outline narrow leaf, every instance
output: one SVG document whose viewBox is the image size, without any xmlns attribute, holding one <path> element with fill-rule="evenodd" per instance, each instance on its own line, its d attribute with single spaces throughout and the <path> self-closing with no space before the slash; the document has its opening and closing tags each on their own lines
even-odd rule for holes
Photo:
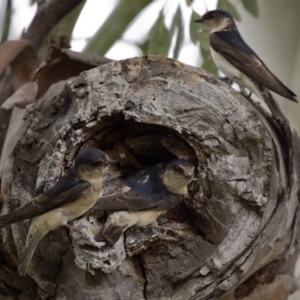
<svg viewBox="0 0 300 300">
<path fill-rule="evenodd" d="M 179 56 L 180 51 L 182 47 L 184 38 L 184 26 L 181 9 L 180 10 L 180 6 L 179 5 L 174 19 L 173 24 L 177 23 L 178 30 L 177 37 L 173 54 L 173 58 L 177 59 Z"/>
<path fill-rule="evenodd" d="M 147 54 L 154 55 L 163 55 L 167 57 L 171 42 L 171 37 L 170 33 L 167 29 L 164 22 L 164 17 L 162 13 L 161 13 L 155 24 L 153 26 L 150 31 L 148 40 L 149 44 L 148 45 Z"/>
<path fill-rule="evenodd" d="M 9 110 L 13 108 L 15 106 L 19 107 L 24 108 L 29 104 L 35 102 L 38 89 L 38 84 L 35 82 L 30 81 L 26 83 L 22 86 L 12 95 L 4 102 L 1 106 L 2 109 Z"/>
<path fill-rule="evenodd" d="M 34 80 L 38 84 L 39 90 L 38 89 L 37 99 L 43 96 L 52 84 L 69 78 L 74 76 L 78 76 L 82 72 L 90 69 L 100 65 L 101 64 L 109 63 L 111 60 L 97 55 L 77 52 L 67 49 L 61 49 L 54 45 L 50 45 L 45 56 L 45 61 L 38 69 L 35 73 Z"/>
<path fill-rule="evenodd" d="M 241 18 L 234 5 L 232 4 L 227 0 L 219 0 L 218 2 L 217 9 L 221 9 L 229 12 L 233 17 L 235 19 L 238 21 L 241 21 Z"/>
<path fill-rule="evenodd" d="M 176 28 L 178 27 L 178 23 L 180 22 L 181 14 L 180 7 L 178 6 L 177 10 L 174 16 L 170 31 L 172 37 L 174 33 Z"/>
<path fill-rule="evenodd" d="M 147 55 L 147 53 L 149 46 L 149 34 L 148 37 L 144 42 L 143 44 L 139 44 L 136 46 L 139 46 L 142 51 L 144 55 Z"/>
<path fill-rule="evenodd" d="M 6 41 L 7 41 L 11 25 L 12 13 L 12 0 L 7 0 L 6 6 L 5 15 L 2 26 L 3 30 L 2 28 L 1 44 Z"/>
<path fill-rule="evenodd" d="M 49 45 L 49 41 L 53 40 L 57 44 L 62 48 L 69 48 L 69 43 L 71 39 L 72 33 L 74 29 L 77 22 L 79 16 L 86 2 L 83 1 L 83 2 L 79 4 L 72 10 L 54 26 L 45 39 L 44 39 L 39 51 L 40 56 L 44 56 L 47 50 Z"/>
<path fill-rule="evenodd" d="M 128 26 L 132 21 L 152 0 L 141 0 L 137 1 L 127 0 L 121 0 L 111 14 L 93 37 L 88 43 L 83 51 L 85 52 L 103 55 L 106 53 L 115 42 L 116 40 L 120 39 L 123 34 Z"/>
<path fill-rule="evenodd" d="M 190 35 L 191 39 L 195 45 L 199 40 L 199 36 L 198 29 L 199 29 L 196 23 L 194 23 L 195 20 L 200 19 L 200 17 L 194 10 L 191 15 L 190 24 Z"/>
<path fill-rule="evenodd" d="M 33 55 L 35 52 L 30 42 L 25 40 L 10 40 L 0 45 L 0 75 L 3 73 L 6 68 L 23 50 L 28 49 L 30 50 Z"/>
<path fill-rule="evenodd" d="M 255 17 L 259 17 L 259 10 L 257 0 L 242 0 L 243 5 L 246 10 Z"/>
<path fill-rule="evenodd" d="M 205 49 L 206 50 L 210 50 L 209 34 L 208 31 L 204 31 L 204 30 L 199 33 L 200 44 L 201 48 Z"/>
<path fill-rule="evenodd" d="M 32 45 L 29 41 L 23 40 L 11 40 L 7 41 L 0 45 L 0 75 L 4 72 L 8 65 L 10 65 L 14 74 L 13 86 L 16 89 L 23 85 L 25 82 L 29 81 L 31 77 L 33 72 L 38 65 L 38 58 L 36 53 Z"/>
<path fill-rule="evenodd" d="M 201 47 L 201 52 L 203 59 L 203 63 L 201 67 L 217 75 L 218 74 L 218 70 L 214 62 L 213 61 L 209 50 L 205 49 Z"/>
</svg>

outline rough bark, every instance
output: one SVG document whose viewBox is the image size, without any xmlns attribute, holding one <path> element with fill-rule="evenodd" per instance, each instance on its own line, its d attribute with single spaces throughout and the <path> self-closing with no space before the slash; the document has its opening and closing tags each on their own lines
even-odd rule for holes
<svg viewBox="0 0 300 300">
<path fill-rule="evenodd" d="M 77 152 L 88 146 L 99 147 L 120 163 L 104 175 L 105 194 L 115 190 L 128 175 L 144 167 L 176 157 L 188 159 L 197 164 L 197 179 L 189 188 L 189 195 L 183 203 L 158 220 L 159 226 L 128 230 L 123 238 L 113 248 L 93 238 L 106 220 L 106 213 L 94 211 L 64 227 L 47 235 L 37 248 L 26 280 L 22 280 L 16 273 L 18 257 L 23 249 L 29 221 L 18 223 L 2 230 L 0 285 L 0 294 L 7 299 L 179 299 L 256 299 L 264 285 L 264 293 L 274 292 L 273 287 L 282 287 L 281 292 L 268 299 L 285 299 L 295 288 L 293 269 L 298 250 L 299 139 L 289 128 L 279 128 L 265 113 L 235 91 L 203 70 L 184 65 L 174 60 L 150 56 L 109 63 L 83 73 L 77 79 L 67 82 L 62 91 L 51 97 L 47 95 L 26 113 L 26 120 L 15 147 L 6 162 L 2 179 L 2 213 L 9 211 L 49 188 L 70 165 Z"/>
</svg>

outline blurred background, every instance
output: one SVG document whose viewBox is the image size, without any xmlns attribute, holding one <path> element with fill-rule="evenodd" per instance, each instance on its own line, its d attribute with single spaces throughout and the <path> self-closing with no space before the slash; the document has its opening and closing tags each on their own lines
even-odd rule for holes
<svg viewBox="0 0 300 300">
<path fill-rule="evenodd" d="M 266 0 L 262 1 L 254 0 L 113 0 L 107 1 L 87 0 L 59 24 L 51 33 L 54 40 L 63 35 L 71 36 L 70 45 L 72 50 L 98 54 L 116 60 L 149 54 L 167 56 L 193 66 L 202 67 L 214 73 L 218 72 L 210 57 L 207 33 L 203 31 L 199 34 L 199 25 L 191 22 L 207 10 L 218 8 L 228 10 L 235 18 L 241 33 L 246 41 L 280 79 L 299 96 L 300 94 L 300 20 L 299 16 L 300 6 L 300 0 Z M 38 4 L 33 0 L 24 1 L 16 0 L 2 0 L 0 4 L 0 19 L 2 40 L 19 38 L 23 30 L 27 28 L 34 15 Z M 300 121 L 298 116 L 300 106 L 276 96 L 282 108 L 291 121 L 293 127 L 300 131 Z"/>
</svg>

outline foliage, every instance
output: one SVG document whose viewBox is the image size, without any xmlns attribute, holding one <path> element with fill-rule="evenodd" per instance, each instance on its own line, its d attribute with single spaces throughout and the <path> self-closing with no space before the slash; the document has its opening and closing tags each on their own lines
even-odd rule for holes
<svg viewBox="0 0 300 300">
<path fill-rule="evenodd" d="M 199 5 L 200 0 L 186 0 L 185 4 L 178 2 L 178 6 L 175 13 L 172 17 L 173 19 L 169 28 L 166 26 L 166 18 L 168 15 L 168 1 L 166 1 L 164 6 L 156 20 L 153 26 L 148 28 L 148 32 L 143 42 L 138 44 L 144 55 L 164 55 L 173 58 L 178 59 L 180 51 L 184 44 L 191 41 L 199 48 L 199 52 L 203 59 L 202 67 L 214 73 L 218 72 L 211 58 L 208 45 L 208 37 L 207 32 L 203 31 L 198 34 L 199 25 L 192 22 L 200 16 L 195 12 L 195 8 Z M 118 26 L 118 31 L 114 33 L 114 37 L 121 38 L 131 23 L 127 22 L 134 19 L 131 14 L 129 19 L 125 12 L 119 8 L 120 5 L 125 6 L 121 0 L 115 10 L 104 23 L 93 38 L 87 44 L 85 51 L 102 55 L 112 46 L 112 42 L 107 37 L 112 27 L 116 20 L 124 26 Z M 229 11 L 237 21 L 241 20 L 239 13 L 233 4 L 228 0 L 218 0 L 217 8 Z M 239 0 L 247 11 L 254 16 L 258 18 L 258 9 L 257 0 Z M 138 18 L 138 14 L 148 6 L 144 6 L 138 1 L 131 1 L 131 10 L 137 12 L 135 16 Z M 182 9 L 186 9 L 191 12 L 188 24 L 184 24 Z M 190 36 L 185 36 L 185 26 L 189 27 Z M 116 9 L 120 12 L 116 18 L 115 13 Z M 145 4 L 147 1 L 141 1 Z"/>
<path fill-rule="evenodd" d="M 172 17 L 172 21 L 170 26 L 166 26 L 166 17 L 169 17 L 169 12 L 167 8 L 171 2 L 166 0 L 163 8 L 157 17 L 153 26 L 149 25 L 148 31 L 143 42 L 137 44 L 145 55 L 151 54 L 156 55 L 163 55 L 177 59 L 184 44 L 191 41 L 199 48 L 199 52 L 203 59 L 202 67 L 212 72 L 216 73 L 216 67 L 211 59 L 208 44 L 208 37 L 206 31 L 198 32 L 199 25 L 192 22 L 199 17 L 195 11 L 201 0 L 194 0 L 178 1 L 176 12 Z M 118 2 L 115 8 L 98 30 L 95 35 L 88 40 L 84 52 L 104 55 L 118 39 L 122 39 L 129 27 L 139 16 L 142 11 L 147 10 L 148 6 L 152 4 L 153 0 L 141 0 L 137 1 L 127 0 L 123 0 Z M 84 1 L 80 6 L 76 8 L 76 12 L 67 16 L 58 24 L 54 28 L 44 41 L 43 46 L 39 53 L 42 57 L 46 50 L 46 46 L 50 38 L 57 41 L 66 36 L 71 37 L 72 32 L 81 11 L 84 6 Z M 12 12 L 12 0 L 6 0 L 6 12 L 0 22 L 2 30 L 1 34 L 3 43 L 6 40 L 11 26 Z M 230 0 L 218 0 L 217 8 L 227 10 L 233 15 L 236 20 L 240 21 L 240 16 L 237 9 Z M 245 9 L 254 16 L 258 18 L 258 5 L 257 0 L 239 0 Z M 191 12 L 187 25 L 184 20 L 182 10 L 187 10 Z M 30 0 L 31 4 L 39 3 L 40 6 L 44 1 L 36 1 Z M 189 27 L 190 36 L 186 36 L 186 27 Z"/>
<path fill-rule="evenodd" d="M 93 37 L 85 36 L 88 41 L 83 53 L 66 52 L 62 49 L 68 48 L 72 39 L 73 30 L 78 22 L 79 17 L 87 1 L 81 0 L 28 0 L 28 4 L 37 6 L 36 13 L 30 24 L 23 24 L 24 29 L 20 40 L 10 41 L 9 36 L 13 22 L 16 18 L 13 4 L 18 5 L 19 2 L 11 0 L 3 0 L 0 5 L 2 12 L 0 16 L 0 103 L 1 107 L 8 110 L 15 106 L 23 107 L 39 99 L 51 84 L 78 74 L 99 64 L 99 58 L 102 64 L 110 61 L 102 56 L 95 57 L 94 54 L 103 55 L 113 46 L 116 41 L 122 39 L 132 24 L 141 19 L 144 13 L 150 10 L 150 5 L 162 5 L 160 12 L 153 14 L 153 23 L 143 22 L 145 34 L 135 45 L 140 48 L 143 54 L 162 55 L 180 60 L 181 51 L 184 46 L 193 43 L 199 50 L 199 55 L 202 59 L 202 67 L 216 74 L 217 70 L 210 56 L 210 52 L 207 32 L 203 30 L 199 32 L 200 25 L 192 22 L 200 16 L 195 12 L 200 4 L 204 4 L 205 0 L 134 0 L 118 0 L 113 10 L 97 31 Z M 10 112 L 0 109 L 0 149 L 2 148 L 10 119 Z M 257 0 L 237 0 L 253 15 L 258 16 Z M 239 13 L 229 0 L 218 0 L 217 7 L 229 10 L 239 20 Z"/>
</svg>

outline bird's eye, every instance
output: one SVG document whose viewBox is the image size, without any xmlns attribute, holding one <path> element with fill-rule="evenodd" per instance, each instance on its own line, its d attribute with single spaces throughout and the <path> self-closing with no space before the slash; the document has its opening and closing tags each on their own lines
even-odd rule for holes
<svg viewBox="0 0 300 300">
<path fill-rule="evenodd" d="M 92 161 L 90 164 L 91 166 L 96 167 L 100 165 L 101 165 L 101 161 Z"/>
<path fill-rule="evenodd" d="M 183 169 L 178 166 L 175 166 L 174 169 L 177 173 L 178 172 L 182 173 L 183 170 L 181 170 Z"/>
<path fill-rule="evenodd" d="M 212 19 L 216 16 L 215 13 L 210 13 L 212 14 L 207 15 L 207 19 Z"/>
</svg>

